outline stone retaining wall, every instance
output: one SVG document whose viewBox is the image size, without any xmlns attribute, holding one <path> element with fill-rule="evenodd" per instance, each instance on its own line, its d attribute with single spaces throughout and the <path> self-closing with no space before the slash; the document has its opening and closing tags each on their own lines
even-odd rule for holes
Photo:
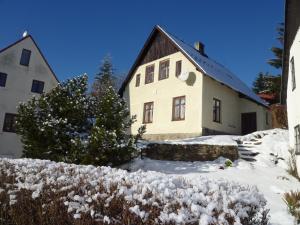
<svg viewBox="0 0 300 225">
<path fill-rule="evenodd" d="M 185 145 L 177 144 L 170 144 L 150 143 L 147 147 L 142 150 L 142 155 L 149 158 L 159 160 L 182 161 L 209 161 L 214 160 L 221 156 L 229 159 L 233 161 L 239 158 L 238 150 L 238 146 L 226 146 L 216 145 L 194 144 Z"/>
</svg>

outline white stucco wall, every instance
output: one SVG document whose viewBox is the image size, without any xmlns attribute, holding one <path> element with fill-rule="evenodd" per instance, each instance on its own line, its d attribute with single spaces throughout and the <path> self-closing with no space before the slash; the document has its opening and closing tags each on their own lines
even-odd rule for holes
<svg viewBox="0 0 300 225">
<path fill-rule="evenodd" d="M 292 88 L 292 83 L 291 66 L 289 66 L 288 84 L 287 89 L 287 105 L 288 119 L 289 131 L 290 147 L 293 148 L 295 147 L 295 140 L 294 127 L 300 124 L 300 29 L 299 29 L 290 50 L 290 60 L 294 57 L 295 75 L 296 87 L 293 91 Z M 299 174 L 300 174 L 300 155 L 298 155 L 297 158 Z"/>
<path fill-rule="evenodd" d="M 4 155 L 10 157 L 20 157 L 22 150 L 22 145 L 19 137 L 15 133 L 3 132 L 3 126 L 5 113 L 17 113 L 17 105 L 21 102 L 27 101 L 29 99 L 34 95 L 39 95 L 31 92 L 32 83 L 33 79 L 45 82 L 44 91 L 48 91 L 57 85 L 57 81 L 49 68 L 43 59 L 30 37 L 28 37 L 0 54 L 0 72 L 7 74 L 6 87 L 0 87 L 0 155 Z M 20 60 L 22 49 L 26 49 L 31 50 L 31 56 L 29 66 L 20 65 Z"/>
</svg>

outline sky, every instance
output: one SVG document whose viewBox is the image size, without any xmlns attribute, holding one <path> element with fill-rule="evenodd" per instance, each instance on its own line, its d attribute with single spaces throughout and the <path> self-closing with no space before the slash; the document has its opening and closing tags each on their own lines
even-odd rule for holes
<svg viewBox="0 0 300 225">
<path fill-rule="evenodd" d="M 127 74 L 148 36 L 155 25 L 159 24 L 171 33 L 188 43 L 193 44 L 196 40 L 205 43 L 205 50 L 209 57 L 224 65 L 234 73 L 250 87 L 253 81 L 259 72 L 270 72 L 274 74 L 280 73 L 268 65 L 267 60 L 273 57 L 270 47 L 280 45 L 276 39 L 276 26 L 283 21 L 284 11 L 284 0 L 249 0 L 245 1 L 237 0 L 186 0 L 182 1 L 176 0 L 153 0 L 149 1 L 139 0 L 111 0 L 107 1 L 91 0 L 80 1 L 76 0 L 71 1 L 63 0 L 40 1 L 34 0 L 0 0 L 1 17 L 0 24 L 0 49 L 1 49 L 21 38 L 23 33 L 26 29 L 34 38 L 56 74 L 61 81 L 84 73 L 88 73 L 91 83 L 97 71 L 104 56 L 110 55 L 117 74 Z"/>
</svg>

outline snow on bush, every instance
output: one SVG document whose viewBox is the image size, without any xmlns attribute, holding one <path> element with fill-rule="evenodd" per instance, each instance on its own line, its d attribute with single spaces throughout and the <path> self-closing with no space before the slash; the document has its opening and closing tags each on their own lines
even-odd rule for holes
<svg viewBox="0 0 300 225">
<path fill-rule="evenodd" d="M 19 224 L 17 218 L 21 218 L 23 224 L 138 224 L 199 224 L 203 225 L 218 224 L 267 224 L 268 210 L 265 210 L 266 201 L 255 187 L 242 186 L 236 183 L 230 183 L 223 180 L 214 181 L 202 177 L 192 182 L 179 177 L 170 176 L 155 172 L 145 172 L 139 171 L 131 173 L 124 170 L 107 167 L 96 167 L 53 162 L 44 160 L 22 159 L 15 160 L 9 159 L 0 159 L 0 220 L 13 224 Z"/>
</svg>

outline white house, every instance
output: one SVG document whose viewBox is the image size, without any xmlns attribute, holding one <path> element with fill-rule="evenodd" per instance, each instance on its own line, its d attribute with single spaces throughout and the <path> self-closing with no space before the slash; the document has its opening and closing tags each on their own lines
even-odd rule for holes
<svg viewBox="0 0 300 225">
<path fill-rule="evenodd" d="M 37 96 L 44 92 L 47 92 L 58 84 L 58 80 L 36 43 L 30 35 L 24 35 L 24 37 L 0 51 L 0 156 L 13 157 L 20 157 L 22 152 L 22 144 L 19 137 L 15 132 L 15 118 L 19 102 L 23 102 L 29 100 L 33 95 Z"/>
<path fill-rule="evenodd" d="M 283 88 L 282 92 L 286 94 L 286 98 L 288 117 L 289 133 L 290 147 L 296 150 L 297 165 L 300 175 L 300 0 L 286 0 L 285 17 L 285 33 L 284 40 L 283 79 Z M 283 95 L 283 103 L 285 97 Z"/>
<path fill-rule="evenodd" d="M 144 137 L 148 139 L 173 139 L 203 135 L 218 134 L 244 134 L 259 130 L 271 128 L 271 120 L 266 103 L 261 99 L 235 75 L 221 64 L 208 57 L 201 42 L 197 42 L 194 48 L 159 26 L 155 26 L 148 38 L 119 91 L 127 101 L 131 115 L 137 115 L 137 121 L 131 128 L 131 133 L 135 133 L 140 125 L 147 124 L 147 130 Z"/>
</svg>

